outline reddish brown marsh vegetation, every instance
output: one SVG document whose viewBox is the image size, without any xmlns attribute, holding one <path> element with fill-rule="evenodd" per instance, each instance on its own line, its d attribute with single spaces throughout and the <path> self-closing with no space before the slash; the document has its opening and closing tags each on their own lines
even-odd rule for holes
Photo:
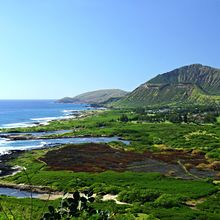
<svg viewBox="0 0 220 220">
<path fill-rule="evenodd" d="M 50 151 L 44 157 L 40 159 L 48 165 L 51 170 L 68 170 L 76 172 L 101 172 L 109 170 L 120 171 L 124 171 L 129 170 L 143 172 L 159 172 L 163 174 L 167 174 L 172 173 L 172 175 L 184 178 L 193 178 L 187 176 L 183 169 L 178 162 L 179 161 L 189 170 L 196 175 L 203 177 L 214 177 L 217 172 L 212 169 L 209 162 L 206 159 L 203 153 L 194 151 L 172 150 L 164 150 L 160 152 L 150 152 L 140 153 L 111 148 L 109 145 L 105 144 L 87 143 L 88 144 L 69 145 Z M 196 168 L 201 164 L 205 164 L 205 169 Z"/>
</svg>

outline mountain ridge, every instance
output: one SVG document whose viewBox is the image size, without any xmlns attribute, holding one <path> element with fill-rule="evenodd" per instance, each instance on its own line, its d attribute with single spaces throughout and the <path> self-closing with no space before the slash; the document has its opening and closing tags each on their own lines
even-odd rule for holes
<svg viewBox="0 0 220 220">
<path fill-rule="evenodd" d="M 189 65 L 181 67 L 165 73 L 157 75 L 157 76 L 147 82 L 148 83 L 175 83 L 193 83 L 199 85 L 203 87 L 203 89 L 207 89 L 207 92 L 211 94 L 216 95 L 216 93 L 220 95 L 220 69 L 202 65 L 203 64 L 191 64 L 193 65 Z"/>
<path fill-rule="evenodd" d="M 89 92 L 83 93 L 72 98 L 73 97 L 65 97 L 61 99 L 58 100 L 59 103 L 79 103 L 94 104 L 98 104 L 108 102 L 108 100 L 115 99 L 119 100 L 118 99 L 126 95 L 127 93 L 126 91 L 118 89 L 99 89 L 101 90 L 97 90 Z"/>
<path fill-rule="evenodd" d="M 214 68 L 208 66 L 204 66 L 200 64 L 193 64 L 191 65 L 187 65 L 159 75 L 142 84 L 126 96 L 118 101 L 112 103 L 112 107 L 134 107 L 154 105 L 189 104 L 204 104 L 202 103 L 211 104 L 220 104 L 220 69 Z"/>
</svg>

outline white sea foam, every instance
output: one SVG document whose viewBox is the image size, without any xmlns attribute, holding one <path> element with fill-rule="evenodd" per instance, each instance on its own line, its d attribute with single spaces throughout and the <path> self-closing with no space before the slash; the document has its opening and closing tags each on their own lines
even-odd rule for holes
<svg viewBox="0 0 220 220">
<path fill-rule="evenodd" d="M 11 146 L 6 146 L 4 147 L 0 146 L 0 157 L 1 155 L 10 154 L 10 151 L 15 150 L 25 150 L 38 149 L 43 147 L 48 143 L 44 142 L 39 143 L 41 144 L 35 145 L 30 145 L 24 146 L 20 147 L 22 146 L 17 147 Z"/>
<path fill-rule="evenodd" d="M 42 125 L 48 125 L 50 121 L 56 120 L 69 119 L 73 118 L 76 116 L 64 115 L 66 116 L 53 117 L 37 118 L 31 118 L 30 120 L 34 122 L 26 122 L 14 123 L 4 124 L 0 127 L 5 128 L 16 128 L 20 127 L 22 128 L 29 127 L 33 127 L 38 125 L 38 123 Z"/>
<path fill-rule="evenodd" d="M 3 123 L 2 128 L 11 128 L 26 127 L 32 127 L 37 125 L 29 122 L 22 122 L 20 123 L 14 123 L 4 124 Z"/>
<path fill-rule="evenodd" d="M 20 147 L 15 150 L 26 150 L 37 149 L 42 148 L 48 143 L 44 142 L 42 142 L 38 145 L 32 145 Z M 13 149 L 15 149 L 14 147 Z"/>
<path fill-rule="evenodd" d="M 5 138 L 0 138 L 0 146 L 5 145 L 7 142 L 8 141 L 11 139 Z"/>
<path fill-rule="evenodd" d="M 38 125 L 38 123 L 42 124 L 43 125 L 47 125 L 50 121 L 64 119 L 72 118 L 74 116 L 70 116 L 66 115 L 67 116 L 51 117 L 34 118 L 29 119 L 33 122 L 26 122 L 14 123 L 4 124 L 0 127 L 5 128 L 15 128 L 22 127 L 20 128 L 29 127 L 33 127 Z"/>
<path fill-rule="evenodd" d="M 62 110 L 61 112 L 65 114 L 69 114 L 77 112 L 79 112 L 79 110 Z M 81 109 L 80 112 L 82 111 Z"/>
<path fill-rule="evenodd" d="M 75 118 L 75 116 L 71 115 L 63 115 L 65 116 L 53 117 L 36 118 L 31 118 L 30 120 L 34 122 L 28 122 L 14 123 L 4 124 L 0 127 L 5 128 L 16 128 L 20 127 L 22 128 L 29 127 L 33 127 L 38 125 L 38 123 L 42 125 L 48 125 L 50 121 L 56 120 L 60 120 L 67 119 Z"/>
<path fill-rule="evenodd" d="M 63 116 L 55 117 L 50 117 L 36 118 L 31 118 L 32 121 L 35 121 L 41 123 L 47 123 L 54 120 L 55 120 L 70 119 L 76 117 L 74 116 L 67 115 Z"/>
<path fill-rule="evenodd" d="M 16 140 L 12 141 L 7 139 L 0 139 L 0 155 L 8 153 L 12 150 L 25 150 L 38 149 L 47 146 L 56 146 L 57 144 L 76 143 L 82 143 L 91 142 L 95 143 L 104 142 L 108 142 L 112 141 L 119 140 L 118 137 L 109 137 L 111 138 L 103 137 L 98 137 L 94 138 L 94 137 L 87 138 L 83 137 L 84 138 L 69 138 L 53 139 L 49 139 L 25 140 Z M 122 141 L 126 144 L 129 144 L 129 142 L 126 143 L 126 141 Z"/>
<path fill-rule="evenodd" d="M 77 112 L 79 110 L 63 110 L 62 113 L 68 113 Z"/>
<path fill-rule="evenodd" d="M 41 118 L 31 118 L 32 121 L 42 122 L 41 121 L 43 122 L 44 121 L 49 121 L 57 119 L 57 117 L 43 117 Z"/>
<path fill-rule="evenodd" d="M 55 117 L 44 117 L 34 118 L 30 118 L 30 121 L 22 122 L 13 123 L 3 124 L 2 123 L 1 128 L 17 128 L 21 127 L 22 128 L 29 127 L 33 127 L 38 125 L 39 124 L 44 125 L 48 125 L 49 122 L 55 120 L 59 120 L 75 118 L 74 112 L 79 112 L 83 110 L 76 110 L 72 109 L 72 110 L 67 109 L 60 111 L 64 114 L 63 115 Z"/>
<path fill-rule="evenodd" d="M 0 147 L 0 157 L 1 155 L 10 154 L 10 151 L 14 149 L 13 148 L 8 146 L 4 147 Z"/>
<path fill-rule="evenodd" d="M 8 148 L 7 143 L 8 139 L 4 138 L 1 138 L 0 141 L 0 156 L 5 154 L 9 154 L 10 153 Z"/>
</svg>

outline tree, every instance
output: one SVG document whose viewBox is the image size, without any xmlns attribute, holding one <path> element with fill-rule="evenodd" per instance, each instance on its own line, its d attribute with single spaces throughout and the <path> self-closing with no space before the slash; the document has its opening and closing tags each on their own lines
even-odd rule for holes
<svg viewBox="0 0 220 220">
<path fill-rule="evenodd" d="M 129 120 L 127 115 L 126 114 L 122 114 L 120 118 L 118 119 L 122 122 L 128 122 Z"/>
</svg>

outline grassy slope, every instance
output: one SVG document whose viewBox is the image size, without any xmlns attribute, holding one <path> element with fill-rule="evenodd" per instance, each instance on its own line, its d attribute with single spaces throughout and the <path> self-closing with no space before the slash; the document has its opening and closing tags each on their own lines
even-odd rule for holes
<svg viewBox="0 0 220 220">
<path fill-rule="evenodd" d="M 117 107 L 140 107 L 154 105 L 173 105 L 185 103 L 199 104 L 216 103 L 220 104 L 220 70 L 213 68 L 196 64 L 193 65 L 185 66 L 163 74 L 157 76 L 145 83 L 140 86 L 125 97 L 118 101 L 111 103 L 112 106 Z"/>
<path fill-rule="evenodd" d="M 80 95 L 76 96 L 72 98 L 68 97 L 58 100 L 60 102 L 73 102 L 90 103 L 101 103 L 106 101 L 110 99 L 111 98 L 117 98 L 125 96 L 127 93 L 127 92 L 122 90 L 116 89 L 107 89 L 105 90 L 100 90 L 84 93 Z"/>
<path fill-rule="evenodd" d="M 194 64 L 186 66 L 185 66 L 178 68 L 166 73 L 158 75 L 149 81 L 148 82 L 153 84 L 162 83 L 176 84 L 183 83 L 190 83 L 194 85 L 197 85 L 205 91 L 210 95 L 220 95 L 220 69 L 213 68 L 208 66 L 204 66 L 200 64 Z"/>
<path fill-rule="evenodd" d="M 169 105 L 174 106 L 188 104 L 219 104 L 220 102 L 220 96 L 209 95 L 200 89 L 198 86 L 194 85 L 188 86 L 188 88 L 183 88 L 181 89 L 174 85 L 169 85 L 171 86 L 165 86 L 164 88 L 160 89 L 151 89 L 139 88 L 126 97 L 121 99 L 118 101 L 109 104 L 112 105 L 110 106 L 124 108 L 131 107 L 156 106 Z"/>
<path fill-rule="evenodd" d="M 220 102 L 220 96 L 218 95 L 214 96 L 216 95 L 208 95 L 204 92 L 198 87 L 197 87 L 193 90 L 191 98 L 190 96 L 189 99 L 189 100 L 193 102 L 200 103 L 209 104 L 207 103 L 214 104 L 212 103 L 216 104 L 219 104 Z"/>
</svg>

